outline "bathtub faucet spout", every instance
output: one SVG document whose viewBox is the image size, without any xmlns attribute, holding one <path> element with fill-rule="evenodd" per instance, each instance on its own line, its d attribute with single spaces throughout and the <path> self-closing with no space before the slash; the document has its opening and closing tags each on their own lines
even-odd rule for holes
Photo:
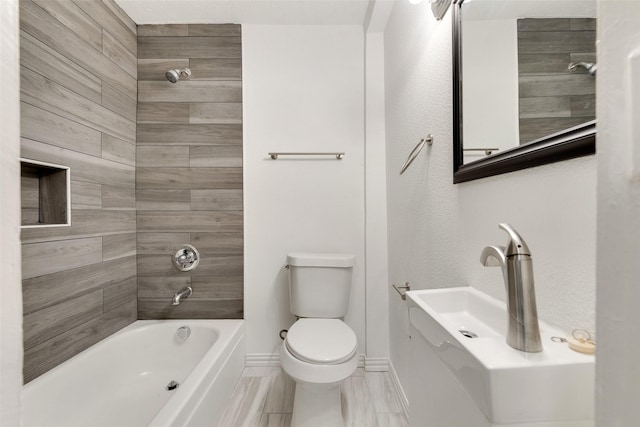
<svg viewBox="0 0 640 427">
<path fill-rule="evenodd" d="M 172 300 L 172 305 L 179 305 L 183 299 L 185 299 L 189 297 L 192 293 L 192 288 L 190 287 L 184 287 L 179 291 L 174 294 Z"/>
</svg>

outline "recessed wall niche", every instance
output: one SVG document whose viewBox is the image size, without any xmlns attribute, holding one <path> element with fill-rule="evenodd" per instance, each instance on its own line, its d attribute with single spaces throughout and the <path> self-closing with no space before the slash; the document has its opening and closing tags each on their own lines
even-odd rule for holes
<svg viewBox="0 0 640 427">
<path fill-rule="evenodd" d="M 22 217 L 21 224 L 22 228 L 63 226 L 69 226 L 71 222 L 70 215 L 70 168 L 65 166 L 21 158 L 21 213 Z"/>
</svg>

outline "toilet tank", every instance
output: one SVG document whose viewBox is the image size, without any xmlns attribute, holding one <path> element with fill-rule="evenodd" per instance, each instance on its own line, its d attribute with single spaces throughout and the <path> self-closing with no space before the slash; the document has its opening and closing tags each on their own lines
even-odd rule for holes
<svg viewBox="0 0 640 427">
<path fill-rule="evenodd" d="M 347 313 L 349 304 L 353 265 L 356 258 L 350 254 L 320 253 L 291 253 L 286 256 L 289 270 L 290 310 L 292 314 L 300 317 L 323 318 L 343 318 Z"/>
</svg>

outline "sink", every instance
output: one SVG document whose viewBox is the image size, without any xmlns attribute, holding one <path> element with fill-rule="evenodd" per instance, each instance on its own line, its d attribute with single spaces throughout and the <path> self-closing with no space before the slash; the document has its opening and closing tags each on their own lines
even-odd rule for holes
<svg viewBox="0 0 640 427">
<path fill-rule="evenodd" d="M 528 353 L 517 350 L 506 344 L 507 313 L 505 304 L 471 287 L 450 288 L 412 291 L 407 292 L 410 322 L 426 341 L 430 347 L 492 424 L 504 424 L 566 422 L 579 422 L 593 419 L 595 386 L 595 356 L 578 353 L 570 349 L 566 343 L 551 341 L 552 336 L 565 337 L 566 333 L 540 320 L 540 329 L 544 350 L 539 353 Z"/>
</svg>

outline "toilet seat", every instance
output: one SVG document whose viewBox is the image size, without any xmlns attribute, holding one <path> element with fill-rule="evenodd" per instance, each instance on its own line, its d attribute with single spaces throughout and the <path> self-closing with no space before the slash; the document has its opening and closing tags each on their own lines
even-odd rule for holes
<svg viewBox="0 0 640 427">
<path fill-rule="evenodd" d="M 293 324 L 287 334 L 285 342 L 286 348 L 296 358 L 305 362 L 315 364 L 340 364 L 353 358 L 357 351 L 357 339 L 355 333 L 345 323 L 338 319 L 330 319 L 302 318 Z"/>
</svg>

